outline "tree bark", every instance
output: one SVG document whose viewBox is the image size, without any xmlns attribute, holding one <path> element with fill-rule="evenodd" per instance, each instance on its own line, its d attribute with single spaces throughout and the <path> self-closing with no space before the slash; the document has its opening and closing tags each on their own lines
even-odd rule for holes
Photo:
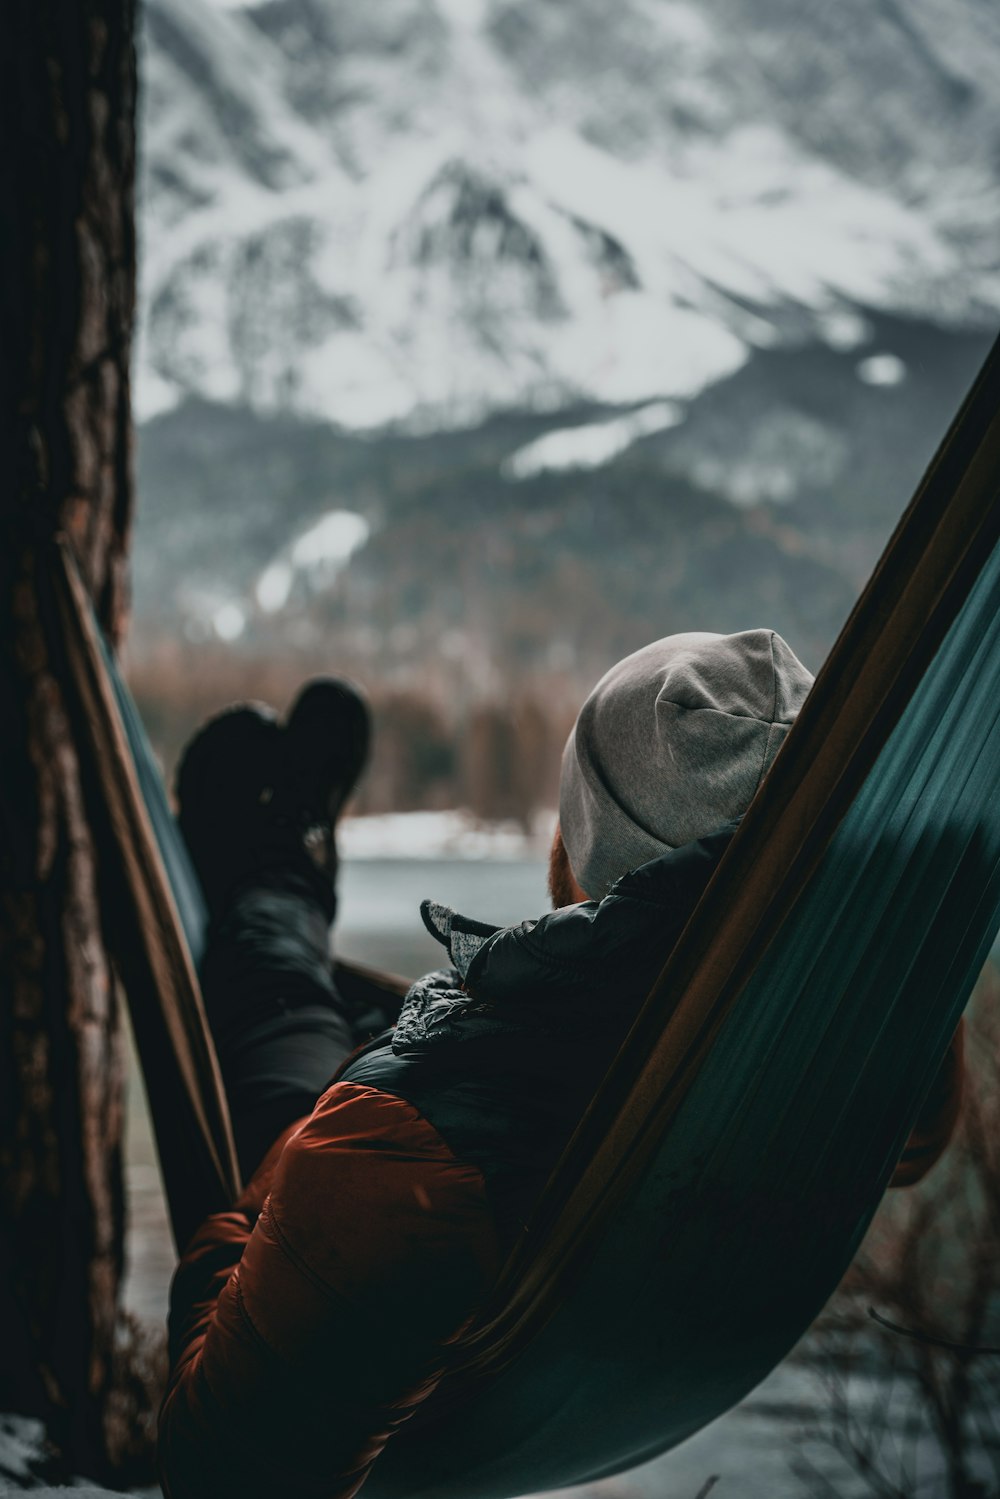
<svg viewBox="0 0 1000 1499">
<path fill-rule="evenodd" d="M 0 63 L 0 677 L 0 1329 L 0 1407 L 39 1413 L 69 1463 L 79 1471 L 106 1474 L 117 1441 L 110 1398 L 123 1244 L 122 1132 L 123 1058 L 111 969 L 102 934 L 98 877 L 41 574 L 52 536 L 68 533 L 104 628 L 119 635 L 125 615 L 125 568 L 132 489 L 128 365 L 133 316 L 135 259 L 133 213 L 135 76 L 133 0 L 5 0 Z"/>
</svg>

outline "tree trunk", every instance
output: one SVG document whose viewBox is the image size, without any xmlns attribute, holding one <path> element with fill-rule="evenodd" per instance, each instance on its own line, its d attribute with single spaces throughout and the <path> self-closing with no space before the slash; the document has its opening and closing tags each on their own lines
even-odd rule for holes
<svg viewBox="0 0 1000 1499">
<path fill-rule="evenodd" d="M 124 573 L 132 489 L 128 367 L 134 297 L 133 201 L 135 73 L 133 0 L 5 0 L 0 57 L 0 788 L 0 1407 L 41 1414 L 67 1460 L 77 1471 L 105 1474 L 116 1443 L 110 1396 L 123 1244 L 122 1134 L 123 1059 L 111 970 L 103 941 L 93 843 L 83 804 L 79 766 L 67 719 L 40 570 L 54 534 L 68 533 L 104 627 L 117 635 L 124 621 Z"/>
</svg>

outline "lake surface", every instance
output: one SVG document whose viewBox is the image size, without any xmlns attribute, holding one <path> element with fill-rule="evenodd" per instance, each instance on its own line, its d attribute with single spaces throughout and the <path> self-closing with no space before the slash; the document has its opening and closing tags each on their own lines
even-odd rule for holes
<svg viewBox="0 0 1000 1499">
<path fill-rule="evenodd" d="M 358 860 L 344 865 L 340 881 L 340 907 L 334 934 L 335 949 L 342 954 L 413 978 L 447 961 L 446 950 L 425 931 L 419 912 L 420 902 L 427 897 L 454 907 L 464 915 L 502 926 L 542 915 L 551 906 L 546 889 L 546 864 L 542 858 L 494 861 L 446 859 L 422 860 Z"/>
</svg>

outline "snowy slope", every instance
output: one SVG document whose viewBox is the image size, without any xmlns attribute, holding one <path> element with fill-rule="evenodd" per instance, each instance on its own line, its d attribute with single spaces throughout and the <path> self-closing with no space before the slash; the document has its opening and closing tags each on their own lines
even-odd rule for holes
<svg viewBox="0 0 1000 1499">
<path fill-rule="evenodd" d="M 614 404 L 687 397 L 740 366 L 750 349 L 818 335 L 838 347 L 863 337 L 858 307 L 920 313 L 952 325 L 988 326 L 1000 312 L 998 145 L 1000 129 L 1000 19 L 988 0 L 841 0 L 837 7 L 783 0 L 617 0 L 285 0 L 248 8 L 214 8 L 203 0 L 150 0 L 145 9 L 142 210 L 143 322 L 136 379 L 140 417 L 167 409 L 186 395 L 328 418 L 349 426 L 461 424 L 512 405 L 552 411 L 579 399 Z"/>
</svg>

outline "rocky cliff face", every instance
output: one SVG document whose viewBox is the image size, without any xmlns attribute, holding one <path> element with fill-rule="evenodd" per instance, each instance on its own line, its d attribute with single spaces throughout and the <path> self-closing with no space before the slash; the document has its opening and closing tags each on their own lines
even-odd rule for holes
<svg viewBox="0 0 1000 1499">
<path fill-rule="evenodd" d="M 691 396 L 740 367 L 753 349 L 813 338 L 838 346 L 863 340 L 859 306 L 984 327 L 1000 310 L 1000 173 L 1000 16 L 988 0 L 807 0 L 618 0 L 280 0 L 224 11 L 199 0 L 150 0 L 146 8 L 143 224 L 145 318 L 139 358 L 139 414 L 153 414 L 190 395 L 372 428 L 390 421 L 455 426 L 516 405 L 544 411 L 578 400 L 618 403 Z"/>
</svg>

